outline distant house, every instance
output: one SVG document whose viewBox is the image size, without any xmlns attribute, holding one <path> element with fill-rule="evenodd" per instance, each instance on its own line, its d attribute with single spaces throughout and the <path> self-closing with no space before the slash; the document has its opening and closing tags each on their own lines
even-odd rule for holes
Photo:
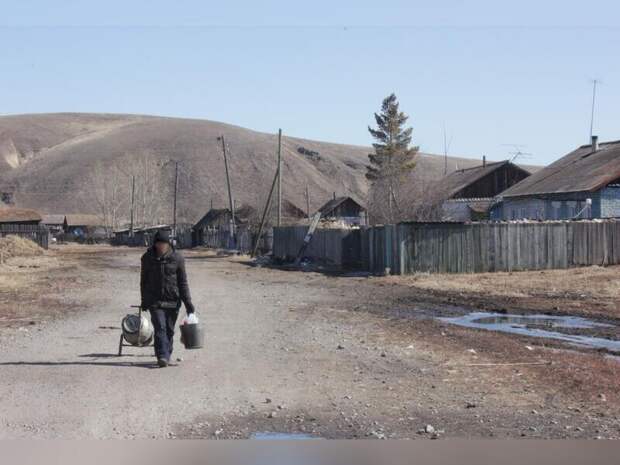
<svg viewBox="0 0 620 465">
<path fill-rule="evenodd" d="M 519 219 L 552 220 L 601 218 L 620 218 L 620 141 L 599 144 L 595 135 L 591 144 L 582 146 L 500 194 L 501 200 L 492 210 L 492 218 L 499 220 L 515 220 Z"/>
<path fill-rule="evenodd" d="M 65 216 L 61 214 L 43 214 L 41 223 L 47 227 L 52 235 L 56 235 L 61 234 L 64 230 L 64 224 Z"/>
<path fill-rule="evenodd" d="M 101 219 L 97 215 L 81 214 L 69 214 L 65 216 L 63 224 L 64 233 L 71 238 L 82 239 L 95 235 L 99 236 L 105 234 Z"/>
<path fill-rule="evenodd" d="M 321 214 L 322 219 L 333 221 L 340 221 L 346 224 L 353 225 L 367 225 L 367 216 L 366 209 L 351 197 L 335 197 L 326 203 L 318 210 Z"/>
<path fill-rule="evenodd" d="M 29 209 L 9 208 L 0 208 L 0 224 L 7 225 L 37 225 L 41 223 L 42 217 L 37 211 Z"/>
<path fill-rule="evenodd" d="M 194 245 L 204 245 L 212 247 L 233 248 L 237 246 L 234 236 L 231 233 L 231 213 L 229 208 L 222 208 L 220 209 L 210 209 L 192 228 L 192 241 Z M 249 237 L 251 236 L 249 229 L 253 219 L 258 218 L 258 212 L 252 207 L 247 205 L 243 205 L 235 210 L 235 232 L 238 238 L 240 232 L 246 232 L 245 235 Z"/>
<path fill-rule="evenodd" d="M 216 229 L 228 231 L 230 229 L 231 221 L 231 216 L 230 209 L 226 208 L 222 208 L 220 209 L 212 209 L 207 212 L 193 227 L 194 230 L 209 229 Z M 235 210 L 235 225 L 238 226 L 246 224 L 250 222 L 251 218 L 257 214 L 256 210 L 252 207 L 244 205 Z"/>
<path fill-rule="evenodd" d="M 481 166 L 454 171 L 437 182 L 440 193 L 440 199 L 442 207 L 442 219 L 449 221 L 464 221 L 488 219 L 490 209 L 494 203 L 497 195 L 531 175 L 530 172 L 507 160 L 488 163 L 484 158 Z"/>
</svg>

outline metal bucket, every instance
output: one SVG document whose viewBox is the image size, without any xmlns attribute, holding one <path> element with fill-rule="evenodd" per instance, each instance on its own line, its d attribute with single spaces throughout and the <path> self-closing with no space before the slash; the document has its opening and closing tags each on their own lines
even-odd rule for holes
<svg viewBox="0 0 620 465">
<path fill-rule="evenodd" d="M 124 339 L 130 344 L 136 346 L 142 346 L 150 344 L 153 338 L 154 330 L 151 322 L 145 315 L 128 314 L 123 319 L 121 325 Z"/>
<path fill-rule="evenodd" d="M 204 332 L 200 324 L 180 324 L 181 342 L 185 347 L 187 349 L 199 349 L 203 347 L 204 341 Z"/>
</svg>

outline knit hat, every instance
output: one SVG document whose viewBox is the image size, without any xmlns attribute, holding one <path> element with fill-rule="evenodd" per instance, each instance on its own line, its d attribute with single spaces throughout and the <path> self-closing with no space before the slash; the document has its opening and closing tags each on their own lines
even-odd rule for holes
<svg viewBox="0 0 620 465">
<path fill-rule="evenodd" d="M 171 243 L 170 236 L 169 232 L 165 230 L 158 230 L 155 235 L 154 238 L 154 243 L 160 242 Z"/>
</svg>

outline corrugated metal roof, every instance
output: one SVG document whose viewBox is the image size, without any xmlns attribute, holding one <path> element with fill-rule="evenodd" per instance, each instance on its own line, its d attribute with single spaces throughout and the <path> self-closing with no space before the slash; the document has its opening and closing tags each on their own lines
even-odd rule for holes
<svg viewBox="0 0 620 465">
<path fill-rule="evenodd" d="M 42 217 L 37 211 L 29 209 L 9 208 L 0 209 L 0 223 L 11 223 L 26 222 L 41 221 Z"/>
<path fill-rule="evenodd" d="M 576 192 L 590 192 L 598 190 L 611 182 L 620 178 L 620 141 L 616 141 L 599 144 L 599 150 L 593 153 L 591 145 L 582 146 L 503 192 L 501 197 L 511 197 Z"/>
</svg>

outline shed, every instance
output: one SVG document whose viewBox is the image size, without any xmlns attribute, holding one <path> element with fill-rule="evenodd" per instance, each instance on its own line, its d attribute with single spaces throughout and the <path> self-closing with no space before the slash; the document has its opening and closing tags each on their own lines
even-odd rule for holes
<svg viewBox="0 0 620 465">
<path fill-rule="evenodd" d="M 37 211 L 29 209 L 11 208 L 0 208 L 0 223 L 3 224 L 28 225 L 36 225 L 41 223 L 42 217 Z"/>
<path fill-rule="evenodd" d="M 605 218 L 620 218 L 620 140 L 598 144 L 598 138 L 594 136 L 591 144 L 581 146 L 553 163 L 505 191 L 501 195 L 501 201 L 492 208 L 492 218 L 499 220 L 522 219 L 551 220 Z"/>
<path fill-rule="evenodd" d="M 97 235 L 101 235 L 101 231 L 103 227 L 101 219 L 97 215 L 83 214 L 69 214 L 65 216 L 63 226 L 64 232 L 74 238 L 84 238 L 97 232 Z"/>
<path fill-rule="evenodd" d="M 339 221 L 352 225 L 364 225 L 367 223 L 366 214 L 366 208 L 352 198 L 350 197 L 345 196 L 341 197 L 335 197 L 331 200 L 327 202 L 317 210 L 321 213 L 321 217 L 328 220 Z"/>
<path fill-rule="evenodd" d="M 206 228 L 209 229 L 216 229 L 229 230 L 231 216 L 230 209 L 226 208 L 219 209 L 211 209 L 194 225 L 193 229 L 198 230 Z M 252 217 L 256 214 L 256 210 L 250 206 L 244 205 L 235 210 L 235 225 L 242 225 L 250 222 Z"/>
<path fill-rule="evenodd" d="M 482 165 L 466 169 L 457 170 L 444 177 L 438 182 L 439 190 L 439 198 L 442 203 L 442 212 L 443 220 L 462 221 L 488 219 L 490 207 L 494 204 L 494 198 L 510 187 L 530 176 L 530 172 L 508 160 L 488 163 L 483 159 Z"/>
<path fill-rule="evenodd" d="M 48 227 L 49 231 L 53 234 L 58 234 L 62 233 L 64 229 L 64 225 L 65 215 L 59 214 L 43 214 L 41 223 Z"/>
</svg>

